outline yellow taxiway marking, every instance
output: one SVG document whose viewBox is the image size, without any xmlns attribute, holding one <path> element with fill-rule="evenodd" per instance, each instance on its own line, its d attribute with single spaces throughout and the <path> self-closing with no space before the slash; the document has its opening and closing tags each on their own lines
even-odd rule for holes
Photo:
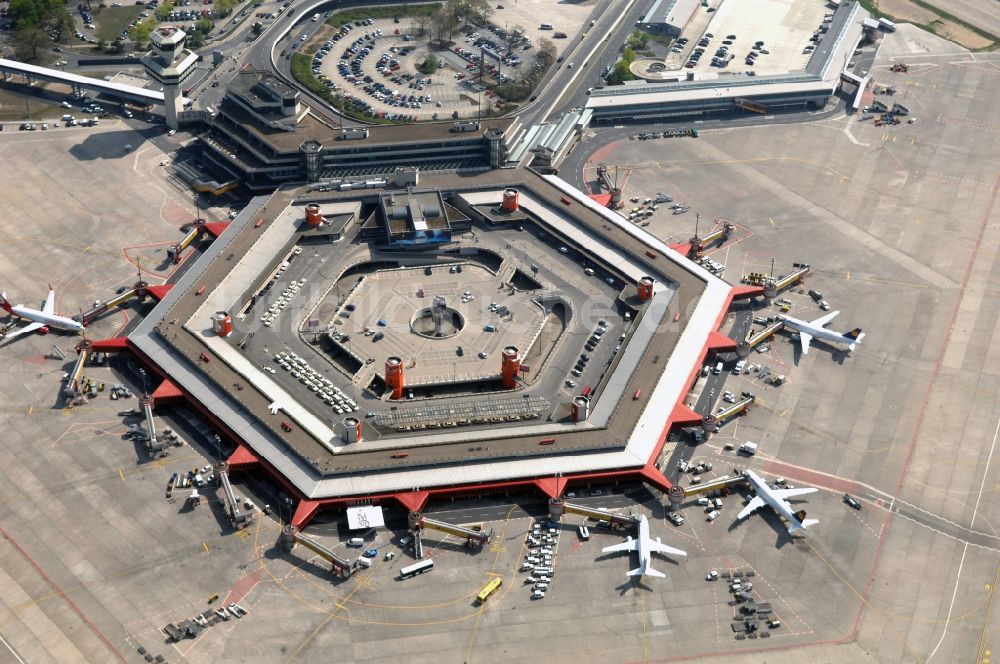
<svg viewBox="0 0 1000 664">
<path fill-rule="evenodd" d="M 29 406 L 27 413 L 28 416 L 31 416 L 33 412 L 34 407 L 33 404 Z"/>
<path fill-rule="evenodd" d="M 203 547 L 206 554 L 210 553 L 209 547 L 206 545 L 208 544 L 203 542 Z"/>
<path fill-rule="evenodd" d="M 775 225 L 773 219 L 774 218 L 769 217 L 769 221 L 772 226 L 774 226 Z"/>
<path fill-rule="evenodd" d="M 125 478 L 124 473 L 122 468 L 119 468 L 119 475 L 121 479 L 121 481 L 125 482 Z"/>
</svg>

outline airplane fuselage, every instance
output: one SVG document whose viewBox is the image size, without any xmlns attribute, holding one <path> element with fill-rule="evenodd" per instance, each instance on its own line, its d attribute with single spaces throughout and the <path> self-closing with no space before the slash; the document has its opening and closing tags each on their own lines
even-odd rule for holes
<svg viewBox="0 0 1000 664">
<path fill-rule="evenodd" d="M 860 343 L 861 339 L 849 337 L 845 334 L 831 330 L 811 322 L 802 320 L 789 316 L 779 316 L 786 326 L 791 328 L 800 333 L 809 334 L 812 338 L 832 343 L 846 345 L 853 349 L 856 343 Z"/>
<path fill-rule="evenodd" d="M 79 322 L 73 319 L 53 314 L 47 314 L 35 309 L 29 308 L 22 305 L 11 306 L 11 312 L 15 315 L 19 317 L 36 323 L 40 323 L 51 328 L 79 334 L 84 332 L 84 326 Z"/>
<path fill-rule="evenodd" d="M 785 500 L 777 496 L 768 484 L 755 473 L 751 470 L 747 469 L 745 473 L 752 487 L 758 496 L 780 516 L 786 520 L 789 525 L 788 532 L 793 532 L 804 529 L 802 523 L 795 515 L 792 511 L 789 503 Z"/>
<path fill-rule="evenodd" d="M 638 527 L 637 549 L 639 558 L 640 568 L 644 569 L 649 567 L 651 562 L 651 553 L 648 546 L 650 541 L 649 534 L 649 527 L 647 518 L 642 514 Z"/>
</svg>

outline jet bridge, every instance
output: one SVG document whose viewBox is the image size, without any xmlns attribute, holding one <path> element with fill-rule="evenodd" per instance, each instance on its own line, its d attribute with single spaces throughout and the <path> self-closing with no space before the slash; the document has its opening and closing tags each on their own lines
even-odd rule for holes
<svg viewBox="0 0 1000 664">
<path fill-rule="evenodd" d="M 106 301 L 83 313 L 80 319 L 81 324 L 87 325 L 100 316 L 109 310 L 122 304 L 134 297 L 140 296 L 139 289 L 133 288 Z"/>
<path fill-rule="evenodd" d="M 477 548 L 489 543 L 493 535 L 493 529 L 483 531 L 481 526 L 470 528 L 447 523 L 426 517 L 422 513 L 414 511 L 409 513 L 409 522 L 410 530 L 416 532 L 423 528 L 429 528 L 466 539 L 466 547 L 471 548 Z"/>
<path fill-rule="evenodd" d="M 752 326 L 747 332 L 745 340 L 737 344 L 737 356 L 742 359 L 748 356 L 752 348 L 762 342 L 771 337 L 785 326 L 783 322 L 779 320 L 768 325 L 754 334 Z"/>
<path fill-rule="evenodd" d="M 751 395 L 743 398 L 717 413 L 704 417 L 702 421 L 702 426 L 706 433 L 710 433 L 715 431 L 716 427 L 723 425 L 736 416 L 741 415 L 749 411 L 750 406 L 754 403 L 755 397 Z"/>
<path fill-rule="evenodd" d="M 623 527 L 630 527 L 638 525 L 640 518 L 631 514 L 624 515 L 601 508 L 566 502 L 558 497 L 549 500 L 549 516 L 552 521 L 559 521 L 564 513 L 580 515 L 598 521 L 607 521 L 614 526 Z"/>
<path fill-rule="evenodd" d="M 181 259 L 181 255 L 186 248 L 190 246 L 193 241 L 199 236 L 202 231 L 202 227 L 195 224 L 179 242 L 168 248 L 167 253 L 173 264 L 179 263 Z"/>
<path fill-rule="evenodd" d="M 349 578 L 357 568 L 357 563 L 351 561 L 336 553 L 319 542 L 301 534 L 296 526 L 287 523 L 283 528 L 279 536 L 278 544 L 281 549 L 287 553 L 291 552 L 296 544 L 302 545 L 331 564 L 331 573 L 340 578 Z"/>
<path fill-rule="evenodd" d="M 92 342 L 88 340 L 84 340 L 77 345 L 78 356 L 71 371 L 67 375 L 63 391 L 64 396 L 69 399 L 74 399 L 82 394 L 81 384 L 83 379 L 83 373 L 86 362 L 91 355 L 92 347 Z"/>
<path fill-rule="evenodd" d="M 734 476 L 725 476 L 712 481 L 701 484 L 688 486 L 683 488 L 683 494 L 685 499 L 692 496 L 720 491 L 726 492 L 731 489 L 748 485 L 748 479 L 740 473 Z"/>
<path fill-rule="evenodd" d="M 143 410 L 145 418 L 147 431 L 146 434 L 146 448 L 150 458 L 166 456 L 165 448 L 166 444 L 162 441 L 158 440 L 155 425 L 153 418 L 153 401 L 151 397 L 147 395 L 143 395 L 140 399 L 140 405 Z"/>
<path fill-rule="evenodd" d="M 235 494 L 228 476 L 228 464 L 224 463 L 219 463 L 216 468 L 223 490 L 223 494 L 227 515 L 234 528 L 238 529 L 242 529 L 250 525 L 253 521 L 253 516 L 252 512 L 242 510 L 238 500 Z"/>
<path fill-rule="evenodd" d="M 723 244 L 730 239 L 735 228 L 734 224 L 726 220 L 718 220 L 723 224 L 704 237 L 695 236 L 690 239 L 688 257 L 693 259 L 699 257 L 705 249 L 717 241 L 721 240 L 720 244 Z"/>
<path fill-rule="evenodd" d="M 776 297 L 778 293 L 793 285 L 801 282 L 810 272 L 810 264 L 800 263 L 795 265 L 797 269 L 789 274 L 778 278 L 778 279 L 767 278 L 764 284 L 764 296 L 768 299 L 772 299 Z"/>
</svg>

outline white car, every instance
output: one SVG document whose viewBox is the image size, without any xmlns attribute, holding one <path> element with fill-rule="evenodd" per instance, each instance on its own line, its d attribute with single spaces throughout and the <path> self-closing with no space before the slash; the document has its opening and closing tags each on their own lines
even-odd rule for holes
<svg viewBox="0 0 1000 664">
<path fill-rule="evenodd" d="M 276 370 L 272 367 L 268 366 L 264 366 L 263 369 L 269 373 L 271 374 L 275 374 Z"/>
</svg>

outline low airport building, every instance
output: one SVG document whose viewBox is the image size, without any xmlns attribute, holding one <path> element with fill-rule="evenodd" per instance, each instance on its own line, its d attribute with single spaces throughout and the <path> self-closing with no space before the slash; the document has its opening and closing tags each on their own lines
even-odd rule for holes
<svg viewBox="0 0 1000 664">
<path fill-rule="evenodd" d="M 642 29 L 652 33 L 674 37 L 679 37 L 695 12 L 701 4 L 701 0 L 655 0 L 640 25 Z"/>
<path fill-rule="evenodd" d="M 654 83 L 632 80 L 628 85 L 607 87 L 593 91 L 585 107 L 593 113 L 590 124 L 645 123 L 683 117 L 700 118 L 747 112 L 761 113 L 816 110 L 824 107 L 842 84 L 842 76 L 864 32 L 864 22 L 870 15 L 856 2 L 842 2 L 835 11 L 826 30 L 809 59 L 804 70 L 765 76 L 751 76 L 743 74 L 698 75 L 679 70 L 676 81 Z"/>
<path fill-rule="evenodd" d="M 268 193 L 283 185 L 314 182 L 329 178 L 385 175 L 400 167 L 415 167 L 424 171 L 445 170 L 455 171 L 500 168 L 506 161 L 509 141 L 517 123 L 516 119 L 494 119 L 478 121 L 356 127 L 340 127 L 329 124 L 309 112 L 309 108 L 299 102 L 299 92 L 270 74 L 254 71 L 244 71 L 234 78 L 217 110 L 210 129 L 202 138 L 204 160 L 216 182 L 241 187 L 254 194 Z"/>
</svg>

